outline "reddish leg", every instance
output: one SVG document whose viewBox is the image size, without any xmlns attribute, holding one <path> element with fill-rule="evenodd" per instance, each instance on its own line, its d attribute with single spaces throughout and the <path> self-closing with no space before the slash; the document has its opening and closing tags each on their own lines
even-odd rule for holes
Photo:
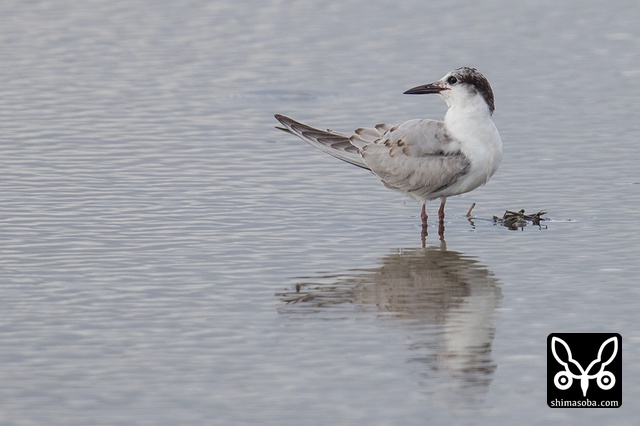
<svg viewBox="0 0 640 426">
<path fill-rule="evenodd" d="M 441 198 L 441 202 L 440 207 L 438 213 L 438 217 L 440 222 L 444 221 L 445 214 L 444 212 L 446 200 L 446 198 Z"/>
<path fill-rule="evenodd" d="M 426 203 L 423 203 L 422 205 L 421 214 L 422 226 L 425 227 L 427 226 L 427 221 L 428 217 L 426 211 Z"/>
</svg>

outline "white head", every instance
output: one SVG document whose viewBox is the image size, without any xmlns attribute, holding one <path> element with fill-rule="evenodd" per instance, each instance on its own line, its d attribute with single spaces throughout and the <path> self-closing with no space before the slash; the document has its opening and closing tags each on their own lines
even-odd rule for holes
<svg viewBox="0 0 640 426">
<path fill-rule="evenodd" d="M 493 92 L 487 79 L 479 72 L 475 68 L 467 67 L 462 67 L 453 70 L 445 75 L 442 79 L 432 83 L 415 87 L 404 92 L 404 94 L 425 94 L 434 93 L 439 94 L 449 107 L 460 105 L 479 104 L 485 105 L 491 116 L 495 108 Z"/>
</svg>

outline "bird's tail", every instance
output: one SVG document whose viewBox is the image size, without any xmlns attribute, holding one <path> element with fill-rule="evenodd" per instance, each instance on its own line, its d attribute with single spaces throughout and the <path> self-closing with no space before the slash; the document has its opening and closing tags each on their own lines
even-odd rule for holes
<svg viewBox="0 0 640 426">
<path fill-rule="evenodd" d="M 284 127 L 275 126 L 276 128 L 286 132 L 297 136 L 311 145 L 332 156 L 346 162 L 365 169 L 370 170 L 364 163 L 357 147 L 352 144 L 350 137 L 328 129 L 324 130 L 317 129 L 282 115 L 276 113 L 275 117 Z"/>
</svg>

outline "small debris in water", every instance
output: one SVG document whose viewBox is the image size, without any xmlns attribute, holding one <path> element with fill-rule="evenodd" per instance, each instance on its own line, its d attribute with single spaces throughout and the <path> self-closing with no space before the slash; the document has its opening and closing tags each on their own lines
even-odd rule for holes
<svg viewBox="0 0 640 426">
<path fill-rule="evenodd" d="M 472 203 L 469 209 L 466 214 L 466 217 L 471 217 L 472 211 L 475 207 L 476 205 L 475 201 L 474 203 Z"/>
<path fill-rule="evenodd" d="M 534 214 L 525 214 L 525 210 L 521 209 L 519 212 L 505 211 L 503 217 L 493 216 L 493 220 L 494 224 L 500 224 L 507 227 L 512 230 L 523 229 L 529 222 L 539 226 L 542 230 L 543 226 L 546 230 L 546 226 L 541 224 L 540 222 L 549 219 L 542 217 L 542 216 L 548 213 L 544 211 L 540 211 Z"/>
</svg>

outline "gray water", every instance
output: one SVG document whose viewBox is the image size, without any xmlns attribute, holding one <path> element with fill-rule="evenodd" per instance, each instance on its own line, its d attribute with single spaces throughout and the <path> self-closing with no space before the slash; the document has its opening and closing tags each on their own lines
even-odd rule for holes
<svg viewBox="0 0 640 426">
<path fill-rule="evenodd" d="M 640 138 L 640 7 L 637 2 L 464 2 L 278 1 L 191 1 L 4 2 L 0 7 L 0 419 L 2 425 L 104 425 L 127 424 L 305 425 L 542 424 L 636 424 L 640 409 L 639 261 Z M 344 131 L 381 122 L 397 123 L 413 117 L 442 118 L 446 107 L 437 97 L 401 95 L 409 87 L 436 80 L 454 67 L 475 66 L 490 79 L 496 96 L 495 122 L 504 140 L 504 162 L 487 186 L 448 202 L 443 242 L 434 223 L 421 249 L 419 205 L 385 188 L 368 172 L 344 164 L 273 128 L 273 113 L 287 114 L 314 125 Z M 620 409 L 549 409 L 546 404 L 546 337 L 551 332 L 616 332 L 622 335 L 623 397 Z M 523 208 L 532 213 L 543 209 L 550 220 L 514 232 L 491 222 L 492 216 Z M 471 223 L 464 215 L 472 202 L 477 203 Z"/>
</svg>

